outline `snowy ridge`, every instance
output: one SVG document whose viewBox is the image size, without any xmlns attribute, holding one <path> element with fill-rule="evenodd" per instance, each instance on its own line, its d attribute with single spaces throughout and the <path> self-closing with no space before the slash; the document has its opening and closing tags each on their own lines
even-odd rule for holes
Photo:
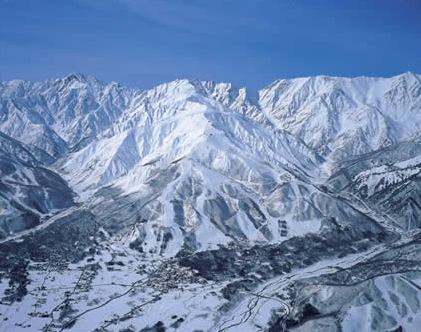
<svg viewBox="0 0 421 332">
<path fill-rule="evenodd" d="M 260 104 L 263 111 L 279 126 L 298 136 L 321 153 L 332 158 L 347 158 L 378 149 L 405 139 L 410 138 L 419 133 L 421 122 L 419 110 L 421 103 L 421 81 L 418 75 L 411 73 L 407 73 L 389 78 L 370 78 L 366 77 L 348 78 L 340 78 L 323 76 L 277 81 L 260 91 Z"/>
<path fill-rule="evenodd" d="M 17 139 L 21 138 L 25 143 L 32 144 L 44 150 L 55 157 L 61 156 L 69 149 L 85 140 L 89 140 L 108 127 L 117 119 L 126 107 L 132 92 L 129 88 L 121 88 L 117 83 L 103 84 L 94 78 L 78 74 L 72 74 L 62 79 L 48 80 L 43 82 L 13 81 L 0 84 L 0 94 L 1 106 L 0 115 L 1 131 Z"/>
<path fill-rule="evenodd" d="M 385 189 L 392 185 L 395 185 L 401 182 L 403 182 L 414 176 L 419 174 L 421 170 L 421 155 L 408 160 L 396 163 L 392 165 L 382 165 L 362 172 L 354 178 L 358 191 L 364 189 L 368 196 L 371 196 L 377 192 Z"/>
</svg>

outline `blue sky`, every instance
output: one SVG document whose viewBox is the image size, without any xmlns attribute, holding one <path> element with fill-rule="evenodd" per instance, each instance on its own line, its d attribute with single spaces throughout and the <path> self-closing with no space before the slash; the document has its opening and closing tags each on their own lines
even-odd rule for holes
<svg viewBox="0 0 421 332">
<path fill-rule="evenodd" d="M 70 72 L 81 72 L 94 75 L 105 81 L 116 80 L 126 85 L 147 88 L 161 82 L 179 78 L 189 78 L 232 82 L 254 88 L 259 88 L 275 79 L 320 74 L 352 76 L 364 75 L 389 76 L 407 71 L 421 72 L 421 0 L 354 0 L 350 1 L 328 0 L 154 0 L 0 0 L 0 81 L 16 78 L 37 79 L 63 76 Z"/>
</svg>

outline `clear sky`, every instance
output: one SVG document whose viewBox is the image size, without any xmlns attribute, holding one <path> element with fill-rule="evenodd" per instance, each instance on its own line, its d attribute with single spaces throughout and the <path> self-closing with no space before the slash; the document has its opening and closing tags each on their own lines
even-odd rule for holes
<svg viewBox="0 0 421 332">
<path fill-rule="evenodd" d="M 14 78 L 37 79 L 63 76 L 70 72 L 80 72 L 94 75 L 105 81 L 116 80 L 126 85 L 147 88 L 161 82 L 179 78 L 188 78 L 230 82 L 258 89 L 274 79 L 321 74 L 348 76 L 368 75 L 389 76 L 407 71 L 421 73 L 421 0 L 284 0 L 36 0 L 0 0 L 0 81 Z"/>
</svg>

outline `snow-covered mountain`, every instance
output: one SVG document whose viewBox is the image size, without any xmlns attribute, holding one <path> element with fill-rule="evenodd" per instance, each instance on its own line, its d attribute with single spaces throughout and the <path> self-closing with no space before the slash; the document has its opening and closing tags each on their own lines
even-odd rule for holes
<svg viewBox="0 0 421 332">
<path fill-rule="evenodd" d="M 348 158 L 384 147 L 419 134 L 421 123 L 420 113 L 421 101 L 421 76 L 411 73 L 406 73 L 401 75 L 389 78 L 373 78 L 363 77 L 353 78 L 329 77 L 323 76 L 277 81 L 271 84 L 259 92 L 262 111 L 278 126 L 285 129 L 300 138 L 323 155 L 336 159 Z"/>
<path fill-rule="evenodd" d="M 73 200 L 74 194 L 65 181 L 57 174 L 43 167 L 42 164 L 51 162 L 51 158 L 48 154 L 37 148 L 26 146 L 2 133 L 0 134 L 0 237 L 2 238 L 35 226 L 39 224 L 43 216 L 51 212 L 69 207 L 74 204 Z"/>
<path fill-rule="evenodd" d="M 129 89 L 120 87 L 117 83 L 103 84 L 94 78 L 78 74 L 72 74 L 62 79 L 49 80 L 41 82 L 32 82 L 16 80 L 8 82 L 0 83 L 1 117 L 0 123 L 2 132 L 44 150 L 54 157 L 59 157 L 78 145 L 90 140 L 107 128 L 119 117 L 128 106 L 133 97 L 133 91 Z"/>
<path fill-rule="evenodd" d="M 11 308 L 16 301 L 40 301 L 35 290 L 28 296 L 25 291 L 30 283 L 43 284 L 54 274 L 51 289 L 61 287 L 61 272 L 70 270 L 68 262 L 83 270 L 72 292 L 58 303 L 48 300 L 37 305 L 47 311 L 54 302 L 61 314 L 23 311 L 20 315 L 29 315 L 37 328 L 52 331 L 68 328 L 91 330 L 134 330 L 123 318 L 128 314 L 142 328 L 192 331 L 196 329 L 221 331 L 236 330 L 257 330 L 260 325 L 269 329 L 316 330 L 325 324 L 315 322 L 330 315 L 319 305 L 326 294 L 314 292 L 308 297 L 307 288 L 319 279 L 322 288 L 338 277 L 344 290 L 344 308 L 332 307 L 336 314 L 326 324 L 352 331 L 355 326 L 349 320 L 360 312 L 354 295 L 358 288 L 332 273 L 341 269 L 369 284 L 377 294 L 388 289 L 399 292 L 370 268 L 373 255 L 390 255 L 409 252 L 416 241 L 421 218 L 420 186 L 421 76 L 411 72 L 389 78 L 348 78 L 320 76 L 276 81 L 259 91 L 236 87 L 229 83 L 177 80 L 144 91 L 121 86 L 116 83 L 105 84 L 92 77 L 80 74 L 40 82 L 14 81 L 0 83 L 0 253 L 7 257 L 0 265 L 9 286 L 5 286 L 5 300 Z M 149 311 L 157 304 L 171 307 L 173 291 L 164 300 L 154 299 L 153 291 L 168 292 L 178 283 L 187 285 L 181 296 L 185 301 L 195 294 L 194 287 L 216 283 L 217 292 L 202 290 L 209 300 L 186 306 L 175 322 L 170 322 L 174 314 L 160 321 L 152 315 L 148 319 L 127 299 L 128 312 L 122 316 L 109 308 L 117 317 L 111 328 L 104 311 L 93 325 L 79 318 L 100 308 L 88 303 L 86 308 L 80 307 L 84 293 L 95 303 L 114 301 L 113 295 L 97 295 L 92 284 L 131 284 L 131 290 L 138 281 L 128 275 L 137 273 L 151 281 L 139 298 L 151 297 Z M 377 282 L 371 283 L 356 274 L 357 266 L 364 263 Z M 391 268 L 399 284 L 398 271 L 408 271 L 406 263 L 397 262 Z M 375 304 L 396 322 L 406 316 Z M 403 284 L 412 285 L 419 276 L 405 275 Z M 249 295 L 260 293 L 266 302 L 257 307 L 249 304 L 262 298 Z M 372 318 L 371 328 L 381 332 L 385 327 Z M 421 256 L 414 255 L 411 271 L 416 271 Z M 29 328 L 22 318 L 12 329 Z M 42 282 L 40 268 L 34 266 L 50 266 Z M 417 322 L 413 319 L 401 325 L 411 329 Z M 80 280 L 86 280 L 86 291 L 80 291 Z M 134 269 L 132 261 L 149 267 Z M 36 273 L 28 272 L 28 263 Z M 399 300 L 407 301 L 406 292 Z M 379 294 L 373 301 L 382 301 Z M 386 328 L 398 328 L 391 323 Z"/>
</svg>

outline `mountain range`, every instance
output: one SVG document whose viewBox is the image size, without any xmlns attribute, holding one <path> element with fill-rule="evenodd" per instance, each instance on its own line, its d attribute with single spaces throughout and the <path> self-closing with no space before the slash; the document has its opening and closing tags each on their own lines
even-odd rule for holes
<svg viewBox="0 0 421 332">
<path fill-rule="evenodd" d="M 117 83 L 104 83 L 91 76 L 79 74 L 37 82 L 18 80 L 0 82 L 0 331 L 374 331 L 418 331 L 421 318 L 421 76 L 410 72 L 389 78 L 320 76 L 278 80 L 258 91 L 208 81 L 176 80 L 146 90 L 124 87 Z"/>
</svg>

